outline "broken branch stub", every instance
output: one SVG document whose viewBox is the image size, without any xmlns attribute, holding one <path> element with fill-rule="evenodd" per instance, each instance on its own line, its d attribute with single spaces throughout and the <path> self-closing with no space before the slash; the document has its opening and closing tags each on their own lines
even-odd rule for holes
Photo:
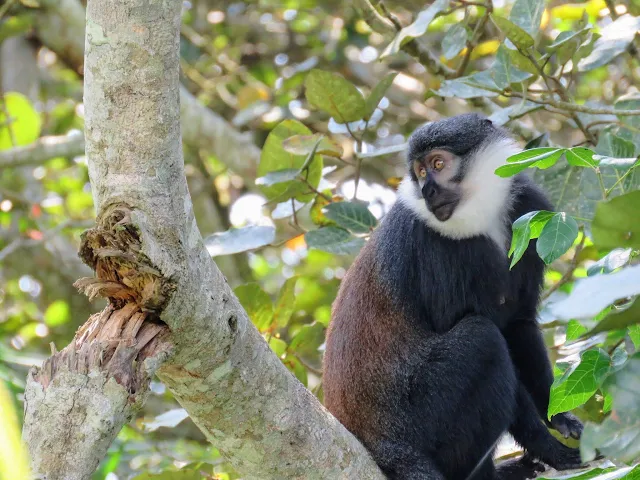
<svg viewBox="0 0 640 480">
<path fill-rule="evenodd" d="M 103 311 L 93 315 L 78 330 L 72 342 L 60 352 L 56 352 L 38 368 L 31 369 L 25 392 L 25 421 L 23 434 L 31 452 L 38 451 L 31 462 L 36 477 L 51 479 L 88 479 L 122 426 L 130 420 L 143 404 L 151 376 L 170 353 L 169 328 L 158 317 L 174 288 L 170 280 L 164 278 L 143 253 L 137 229 L 130 222 L 129 207 L 120 204 L 106 207 L 96 226 L 83 234 L 80 256 L 96 273 L 96 277 L 79 279 L 74 285 L 92 299 L 98 297 L 108 298 L 109 303 Z"/>
</svg>

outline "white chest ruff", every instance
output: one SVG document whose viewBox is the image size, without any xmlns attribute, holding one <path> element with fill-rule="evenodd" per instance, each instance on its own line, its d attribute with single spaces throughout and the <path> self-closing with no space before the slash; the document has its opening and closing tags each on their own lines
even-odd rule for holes
<svg viewBox="0 0 640 480">
<path fill-rule="evenodd" d="M 501 249 L 507 249 L 508 227 L 505 222 L 512 203 L 512 178 L 504 178 L 497 176 L 494 172 L 510 156 L 520 152 L 521 148 L 512 140 L 506 139 L 488 145 L 477 152 L 469 170 L 460 185 L 462 190 L 462 200 L 447 221 L 440 221 L 429 211 L 418 187 L 407 174 L 398 188 L 398 200 L 432 228 L 448 238 L 459 239 L 485 235 L 494 240 Z"/>
</svg>

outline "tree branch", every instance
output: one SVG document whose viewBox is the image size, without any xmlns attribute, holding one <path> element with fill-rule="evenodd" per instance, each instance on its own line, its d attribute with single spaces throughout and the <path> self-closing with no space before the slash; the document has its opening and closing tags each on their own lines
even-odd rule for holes
<svg viewBox="0 0 640 480">
<path fill-rule="evenodd" d="M 205 436 L 249 479 L 305 478 L 310 479 L 341 478 L 384 479 L 382 474 L 362 445 L 298 382 L 269 347 L 247 315 L 206 250 L 196 224 L 184 174 L 179 123 L 179 46 L 180 2 L 150 2 L 142 0 L 111 2 L 88 0 L 85 75 L 85 118 L 86 150 L 94 203 L 98 212 L 97 226 L 83 234 L 80 256 L 96 271 L 96 278 L 80 280 L 76 285 L 90 297 L 108 297 L 110 306 L 82 327 L 71 345 L 31 373 L 25 396 L 27 400 L 24 435 L 34 461 L 34 470 L 46 478 L 87 479 L 118 430 L 142 404 L 151 372 L 156 371 Z"/>
<path fill-rule="evenodd" d="M 84 135 L 80 133 L 72 133 L 68 135 L 43 137 L 29 145 L 14 148 L 8 150 L 0 151 L 0 168 L 5 168 L 34 165 L 38 165 L 43 163 L 50 159 L 58 157 L 73 157 L 84 155 Z"/>
</svg>

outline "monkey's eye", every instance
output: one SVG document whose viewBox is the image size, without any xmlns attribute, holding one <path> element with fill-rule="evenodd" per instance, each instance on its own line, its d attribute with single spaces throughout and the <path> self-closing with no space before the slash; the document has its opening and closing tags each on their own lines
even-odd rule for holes
<svg viewBox="0 0 640 480">
<path fill-rule="evenodd" d="M 421 166 L 419 169 L 418 173 L 421 178 L 425 178 L 427 176 L 427 172 L 426 168 Z"/>
<path fill-rule="evenodd" d="M 445 163 L 443 159 L 439 157 L 438 157 L 434 160 L 433 165 L 434 169 L 437 171 L 439 171 L 443 169 L 445 165 Z"/>
</svg>

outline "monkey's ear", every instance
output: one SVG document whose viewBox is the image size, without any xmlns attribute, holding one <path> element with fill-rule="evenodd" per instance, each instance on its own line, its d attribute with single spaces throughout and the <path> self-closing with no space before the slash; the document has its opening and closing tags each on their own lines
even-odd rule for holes
<svg viewBox="0 0 640 480">
<path fill-rule="evenodd" d="M 493 126 L 493 125 L 492 121 L 488 118 L 487 118 L 483 120 L 485 124 L 492 126 Z"/>
</svg>

